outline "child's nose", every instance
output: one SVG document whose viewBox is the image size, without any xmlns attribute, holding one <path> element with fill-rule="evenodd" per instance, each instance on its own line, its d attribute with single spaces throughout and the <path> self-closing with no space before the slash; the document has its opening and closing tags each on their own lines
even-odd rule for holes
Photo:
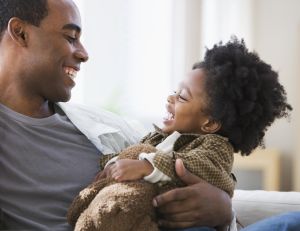
<svg viewBox="0 0 300 231">
<path fill-rule="evenodd" d="M 174 95 L 169 95 L 167 98 L 167 102 L 170 103 L 174 103 Z"/>
</svg>

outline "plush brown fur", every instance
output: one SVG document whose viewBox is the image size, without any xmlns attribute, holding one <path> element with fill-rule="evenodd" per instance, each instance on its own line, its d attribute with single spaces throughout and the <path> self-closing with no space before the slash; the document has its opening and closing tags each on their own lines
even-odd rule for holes
<svg viewBox="0 0 300 231">
<path fill-rule="evenodd" d="M 142 180 L 139 181 L 119 183 L 111 179 L 106 178 L 92 184 L 80 192 L 80 193 L 74 200 L 70 208 L 69 209 L 67 217 L 70 224 L 75 226 L 75 231 L 129 231 L 133 230 L 144 231 L 159 231 L 156 221 L 155 211 L 152 205 L 152 200 L 158 193 L 158 189 L 156 185 Z M 142 152 L 150 153 L 156 151 L 155 147 L 147 144 L 140 144 L 131 146 L 120 153 L 118 159 L 138 159 L 139 154 Z"/>
</svg>

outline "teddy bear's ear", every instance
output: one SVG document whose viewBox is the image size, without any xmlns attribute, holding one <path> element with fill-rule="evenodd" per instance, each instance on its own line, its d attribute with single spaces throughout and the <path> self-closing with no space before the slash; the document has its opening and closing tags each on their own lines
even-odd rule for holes
<svg viewBox="0 0 300 231">
<path fill-rule="evenodd" d="M 145 153 L 156 152 L 156 148 L 153 146 L 149 144 L 138 144 L 130 146 L 122 151 L 119 155 L 119 159 L 138 159 L 139 154 L 143 152 Z"/>
</svg>

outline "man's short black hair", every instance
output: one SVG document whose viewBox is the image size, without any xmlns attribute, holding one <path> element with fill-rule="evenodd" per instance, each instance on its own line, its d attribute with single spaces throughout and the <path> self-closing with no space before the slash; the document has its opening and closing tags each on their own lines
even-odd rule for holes
<svg viewBox="0 0 300 231">
<path fill-rule="evenodd" d="M 38 26 L 39 26 L 40 22 L 47 16 L 48 12 L 47 4 L 47 0 L 0 0 L 0 40 L 1 38 L 3 33 L 7 28 L 8 23 L 11 18 L 13 17 L 17 17 L 33 25 Z"/>
<path fill-rule="evenodd" d="M 242 155 L 249 155 L 252 150 L 258 146 L 263 144 L 263 138 L 267 129 L 273 122 L 276 118 L 287 117 L 292 108 L 287 102 L 285 90 L 278 80 L 278 74 L 272 69 L 270 65 L 261 60 L 255 52 L 249 52 L 243 40 L 239 41 L 235 36 L 223 46 L 222 42 L 207 50 L 205 54 L 204 61 L 194 64 L 193 69 L 203 68 L 206 74 L 206 78 L 205 87 L 208 98 L 208 104 L 207 113 L 215 120 L 221 122 L 222 128 L 218 133 L 228 138 L 236 152 L 241 152 Z"/>
</svg>

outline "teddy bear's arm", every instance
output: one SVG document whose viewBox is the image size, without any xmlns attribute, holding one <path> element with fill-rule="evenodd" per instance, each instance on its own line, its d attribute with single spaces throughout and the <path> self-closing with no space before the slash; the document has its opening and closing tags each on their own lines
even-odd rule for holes
<svg viewBox="0 0 300 231">
<path fill-rule="evenodd" d="M 107 185 L 110 180 L 111 179 L 105 178 L 95 182 L 94 182 L 81 191 L 80 192 L 75 198 L 70 206 L 68 210 L 67 217 L 68 222 L 74 227 L 76 223 L 78 218 L 83 211 L 88 207 L 91 202 L 95 197 L 99 191 Z"/>
</svg>

